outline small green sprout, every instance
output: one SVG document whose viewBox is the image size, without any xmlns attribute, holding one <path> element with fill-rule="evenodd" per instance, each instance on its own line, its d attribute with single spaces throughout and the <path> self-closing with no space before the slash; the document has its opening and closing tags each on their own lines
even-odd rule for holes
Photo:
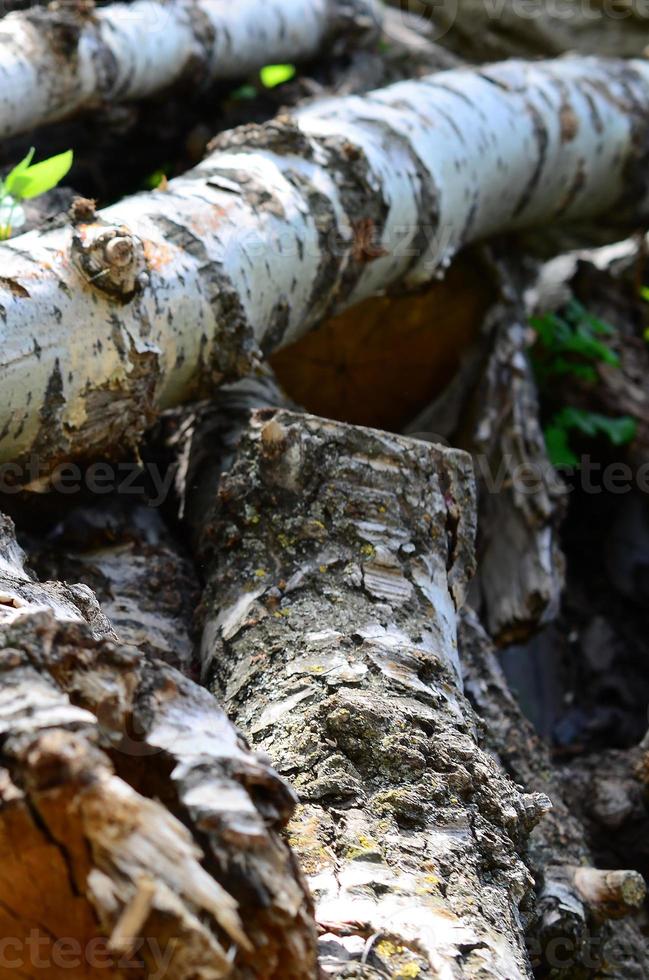
<svg viewBox="0 0 649 980">
<path fill-rule="evenodd" d="M 592 438 L 602 435 L 608 438 L 613 445 L 620 446 L 628 444 L 635 438 L 637 427 L 635 420 L 628 415 L 615 418 L 573 407 L 568 406 L 555 414 L 544 432 L 549 459 L 556 468 L 577 466 L 580 462 L 569 446 L 569 435 L 572 430 Z"/>
<path fill-rule="evenodd" d="M 32 164 L 35 151 L 33 146 L 28 153 L 0 183 L 0 241 L 9 239 L 14 229 L 22 226 L 25 222 L 25 213 L 20 202 L 38 197 L 57 186 L 70 170 L 73 162 L 73 151 L 69 150 L 38 163 Z"/>
<path fill-rule="evenodd" d="M 615 329 L 589 312 L 581 303 L 573 299 L 560 314 L 551 313 L 531 318 L 530 322 L 537 334 L 538 342 L 533 357 L 535 373 L 541 388 L 548 388 L 560 376 L 572 376 L 586 383 L 595 384 L 598 379 L 596 365 L 601 362 L 617 369 L 620 365 L 619 357 L 603 340 L 615 336 Z M 556 468 L 577 466 L 580 462 L 570 446 L 570 434 L 576 432 L 591 438 L 604 435 L 614 446 L 626 445 L 636 437 L 636 421 L 627 415 L 615 418 L 571 406 L 567 406 L 554 414 L 544 430 L 547 452 L 552 463 Z"/>
<path fill-rule="evenodd" d="M 159 168 L 146 177 L 144 183 L 146 188 L 150 190 L 154 190 L 165 184 L 167 177 L 166 168 Z"/>
<path fill-rule="evenodd" d="M 598 377 L 594 364 L 603 363 L 619 368 L 619 358 L 601 338 L 614 336 L 615 331 L 613 327 L 593 315 L 576 300 L 572 300 L 561 314 L 551 313 L 536 317 L 532 317 L 530 321 L 539 339 L 539 351 L 534 360 L 535 371 L 541 384 L 555 375 L 572 375 L 584 381 L 596 382 Z"/>
<path fill-rule="evenodd" d="M 296 69 L 294 65 L 288 64 L 281 64 L 279 65 L 268 65 L 261 69 L 260 74 L 260 79 L 265 88 L 274 88 L 294 78 L 296 74 Z"/>
<path fill-rule="evenodd" d="M 234 101 L 242 101 L 256 99 L 258 92 L 254 85 L 248 84 L 244 84 L 233 91 L 229 97 Z"/>
</svg>

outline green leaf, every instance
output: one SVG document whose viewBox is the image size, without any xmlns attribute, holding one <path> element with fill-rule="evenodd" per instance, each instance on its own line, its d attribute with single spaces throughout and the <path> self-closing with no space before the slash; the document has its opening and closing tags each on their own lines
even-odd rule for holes
<svg viewBox="0 0 649 980">
<path fill-rule="evenodd" d="M 579 460 L 569 447 L 567 431 L 559 425 L 551 424 L 544 431 L 546 446 L 549 458 L 552 464 L 557 468 L 578 466 Z"/>
<path fill-rule="evenodd" d="M 11 194 L 18 178 L 29 168 L 35 152 L 35 148 L 32 146 L 27 154 L 10 172 L 5 179 L 4 184 L 4 189 L 7 193 Z"/>
<path fill-rule="evenodd" d="M 627 444 L 635 438 L 637 427 L 635 420 L 631 416 L 612 417 L 569 406 L 561 410 L 553 419 L 553 423 L 566 431 L 572 429 L 577 430 L 592 438 L 600 434 L 606 436 L 614 445 L 619 446 Z"/>
<path fill-rule="evenodd" d="M 561 318 L 555 314 L 546 314 L 539 317 L 530 317 L 531 324 L 537 333 L 544 347 L 550 350 L 562 347 L 564 343 L 568 341 L 572 332 L 569 325 Z"/>
<path fill-rule="evenodd" d="M 166 180 L 167 176 L 165 169 L 161 168 L 156 170 L 148 176 L 145 179 L 144 183 L 147 189 L 154 190 L 157 188 Z"/>
<path fill-rule="evenodd" d="M 273 88 L 290 80 L 296 75 L 296 69 L 294 65 L 288 64 L 281 64 L 279 65 L 268 65 L 261 69 L 260 74 L 260 78 L 263 85 L 267 88 Z"/>
<path fill-rule="evenodd" d="M 575 429 L 590 437 L 596 436 L 598 431 L 596 423 L 596 417 L 594 413 L 571 406 L 567 406 L 560 411 L 554 418 L 554 423 L 558 425 L 565 430 Z"/>
<path fill-rule="evenodd" d="M 251 100 L 257 97 L 258 93 L 256 87 L 250 84 L 245 84 L 234 90 L 230 95 L 230 98 L 235 101 Z"/>
<path fill-rule="evenodd" d="M 648 302 L 649 302 L 649 288 L 648 286 L 644 286 L 640 288 L 640 295 L 642 299 Z"/>
<path fill-rule="evenodd" d="M 633 441 L 637 432 L 637 425 L 635 420 L 629 416 L 623 416 L 616 418 L 612 418 L 604 416 L 599 416 L 597 424 L 601 432 L 608 437 L 613 444 L 617 446 L 625 445 Z"/>
<path fill-rule="evenodd" d="M 593 336 L 588 329 L 584 329 L 583 325 L 577 328 L 577 330 L 565 344 L 563 348 L 567 351 L 578 354 L 588 359 L 605 363 L 617 367 L 619 366 L 619 357 L 604 344 Z"/>
<path fill-rule="evenodd" d="M 61 154 L 54 156 L 35 165 L 28 165 L 12 178 L 11 189 L 12 196 L 18 200 L 22 200 L 34 198 L 54 188 L 70 170 L 73 162 L 73 153 L 71 149 Z"/>
</svg>

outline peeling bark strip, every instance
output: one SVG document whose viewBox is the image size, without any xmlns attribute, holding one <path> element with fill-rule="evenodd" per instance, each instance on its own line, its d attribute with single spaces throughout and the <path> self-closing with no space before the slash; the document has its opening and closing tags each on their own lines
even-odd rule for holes
<svg viewBox="0 0 649 980">
<path fill-rule="evenodd" d="M 43 543 L 29 549 L 29 562 L 41 578 L 83 583 L 91 589 L 101 604 L 102 611 L 123 643 L 140 648 L 150 657 L 163 660 L 190 677 L 194 664 L 194 630 L 193 615 L 199 600 L 200 592 L 196 570 L 170 533 L 157 509 L 141 505 L 122 507 L 119 500 L 101 498 L 99 507 L 74 507 Z"/>
<path fill-rule="evenodd" d="M 66 5 L 51 10 L 34 9 L 4 17 L 0 34 L 0 138 L 26 131 L 104 102 L 111 103 L 147 97 L 186 77 L 198 83 L 207 79 L 241 77 L 268 63 L 308 58 L 316 53 L 326 39 L 338 34 L 378 28 L 381 14 L 372 0 L 236 0 L 138 0 L 131 4 L 115 4 L 100 8 Z"/>
<path fill-rule="evenodd" d="M 265 761 L 252 753 L 208 692 L 162 662 L 148 660 L 139 650 L 97 638 L 108 626 L 95 604 L 92 635 L 72 591 L 69 601 L 62 587 L 30 581 L 8 521 L 0 524 L 0 689 L 0 936 L 13 938 L 11 969 L 0 963 L 0 977 L 30 976 L 61 977 L 57 940 L 70 940 L 82 961 L 76 976 L 111 977 L 163 975 L 171 980 L 253 980 L 289 980 L 315 975 L 315 948 L 310 902 L 292 856 L 278 832 L 295 807 L 291 792 Z M 38 935 L 40 962 L 49 960 L 49 967 L 31 971 L 29 936 Z M 82 590 L 87 605 L 91 599 L 90 590 Z M 144 973 L 133 969 L 142 960 Z"/>
<path fill-rule="evenodd" d="M 407 427 L 412 432 L 436 432 L 454 445 L 473 454 L 479 489 L 478 577 L 472 592 L 473 602 L 499 645 L 520 641 L 557 615 L 564 583 L 565 561 L 558 541 L 563 508 L 562 484 L 548 460 L 544 436 L 540 423 L 537 388 L 527 353 L 528 342 L 527 311 L 519 300 L 521 288 L 505 263 L 492 258 L 492 268 L 499 284 L 500 297 L 483 324 L 482 336 L 449 387 Z"/>
<path fill-rule="evenodd" d="M 206 520 L 203 558 L 213 569 L 205 600 L 204 664 L 232 716 L 295 785 L 303 805 L 289 826 L 289 839 L 309 876 L 322 935 L 321 966 L 334 977 L 518 978 L 531 976 L 523 944 L 519 908 L 532 882 L 516 851 L 547 805 L 546 797 L 521 795 L 477 745 L 475 719 L 462 694 L 456 640 L 456 614 L 472 564 L 474 500 L 470 457 L 418 441 L 279 410 L 256 411 L 231 468 L 222 478 L 214 515 Z"/>
<path fill-rule="evenodd" d="M 0 463 L 37 453 L 41 463 L 134 442 L 156 412 L 249 369 L 259 350 L 269 351 L 290 342 L 328 314 L 400 281 L 413 286 L 431 278 L 465 242 L 516 226 L 613 209 L 619 215 L 626 200 L 632 203 L 634 221 L 643 212 L 646 184 L 646 123 L 649 106 L 649 64 L 577 59 L 534 65 L 512 62 L 482 70 L 458 70 L 392 86 L 363 98 L 333 99 L 261 126 L 245 126 L 219 137 L 212 153 L 199 167 L 170 183 L 167 190 L 137 195 L 101 212 L 96 221 L 19 237 L 0 248 L 0 384 L 4 398 L 0 418 Z"/>
</svg>

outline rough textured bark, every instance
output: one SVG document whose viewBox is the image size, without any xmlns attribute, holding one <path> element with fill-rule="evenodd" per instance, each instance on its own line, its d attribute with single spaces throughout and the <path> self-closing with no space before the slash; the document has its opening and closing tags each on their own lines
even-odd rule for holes
<svg viewBox="0 0 649 980">
<path fill-rule="evenodd" d="M 139 651 L 99 637 L 110 631 L 89 590 L 32 582 L 26 574 L 9 522 L 3 520 L 1 535 L 0 664 L 3 676 L 0 716 L 2 874 L 0 878 L 0 915 L 3 946 L 0 976 L 66 976 L 75 957 L 79 976 L 151 976 L 165 958 L 168 978 L 295 978 L 315 975 L 314 938 L 309 901 L 294 860 L 277 832 L 293 811 L 293 794 L 261 758 L 253 754 L 208 693 L 162 662 L 149 660 Z"/>
<path fill-rule="evenodd" d="M 527 350 L 529 328 L 520 284 L 513 262 L 495 261 L 492 255 L 492 272 L 500 292 L 484 323 L 482 339 L 466 355 L 462 369 L 437 400 L 407 427 L 410 432 L 433 432 L 473 454 L 479 489 L 479 572 L 471 594 L 471 604 L 479 609 L 491 635 L 502 645 L 525 637 L 557 614 L 564 581 L 565 564 L 559 542 L 559 529 L 562 512 L 562 484 L 548 460 L 540 419 L 536 386 Z"/>
<path fill-rule="evenodd" d="M 532 884 L 516 850 L 547 805 L 545 797 L 521 795 L 476 744 L 476 722 L 463 696 L 456 645 L 456 615 L 472 565 L 474 500 L 469 456 L 414 440 L 279 410 L 256 411 L 240 442 L 234 461 L 222 476 L 213 513 L 204 518 L 201 562 L 210 575 L 204 606 L 203 664 L 230 714 L 294 784 L 302 805 L 289 826 L 289 838 L 309 877 L 321 933 L 321 967 L 334 976 L 530 977 L 523 941 L 520 906 Z"/>
<path fill-rule="evenodd" d="M 102 611 L 122 642 L 140 648 L 150 656 L 159 658 L 189 675 L 193 672 L 195 636 L 193 616 L 200 597 L 199 581 L 191 562 L 166 527 L 159 510 L 142 505 L 130 505 L 117 498 L 97 505 L 73 508 L 48 536 L 46 542 L 32 539 L 27 546 L 30 566 L 34 567 L 40 578 L 79 582 L 90 588 L 100 603 Z"/>
<path fill-rule="evenodd" d="M 183 79 L 195 84 L 216 78 L 241 77 L 265 64 L 308 58 L 337 33 L 376 29 L 380 21 L 380 8 L 370 0 L 267 0 L 261 5 L 253 0 L 171 0 L 138 0 L 130 4 L 114 4 L 102 7 L 65 5 L 54 9 L 37 8 L 4 17 L 0 37 L 0 137 L 6 137 L 98 105 L 147 97 Z"/>
<path fill-rule="evenodd" d="M 585 3 L 574 0 L 553 3 L 531 0 L 522 3 L 515 0 L 460 0 L 387 0 L 395 7 L 422 15 L 428 20 L 432 37 L 454 52 L 470 60 L 481 62 L 511 57 L 549 57 L 568 52 L 613 57 L 639 57 L 646 51 L 649 13 L 642 3 L 619 4 L 596 0 Z"/>
<path fill-rule="evenodd" d="M 149 438 L 157 453 L 169 459 L 167 465 L 173 467 L 174 477 L 173 481 L 177 518 L 187 532 L 190 545 L 195 554 L 202 546 L 206 516 L 210 513 L 217 495 L 222 472 L 231 466 L 242 432 L 248 427 L 251 412 L 264 408 L 302 411 L 301 407 L 287 397 L 270 368 L 264 365 L 259 371 L 231 385 L 222 385 L 215 399 L 165 413 Z"/>
<path fill-rule="evenodd" d="M 510 63 L 479 71 L 460 70 L 392 86 L 364 98 L 333 99 L 264 125 L 241 128 L 218 138 L 211 154 L 200 166 L 161 191 L 129 198 L 95 217 L 78 207 L 75 224 L 46 234 L 30 233 L 3 245 L 0 290 L 3 408 L 0 418 L 0 461 L 23 459 L 31 452 L 49 461 L 135 440 L 156 412 L 249 367 L 259 347 L 265 352 L 286 344 L 330 313 L 398 282 L 416 286 L 440 272 L 463 243 L 511 227 L 613 209 L 620 215 L 628 202 L 636 218 L 645 210 L 645 108 L 649 100 L 649 69 L 646 64 L 570 60 L 544 64 Z"/>
<path fill-rule="evenodd" d="M 528 923 L 528 945 L 537 976 L 562 977 L 571 980 L 594 976 L 614 980 L 641 980 L 649 970 L 649 947 L 638 923 L 631 918 L 610 922 L 618 913 L 631 914 L 642 902 L 645 890 L 641 876 L 632 870 L 614 873 L 618 885 L 628 883 L 630 902 L 617 892 L 617 901 L 607 905 L 603 899 L 608 872 L 594 868 L 586 830 L 577 815 L 581 810 L 564 791 L 564 782 L 552 764 L 547 747 L 541 742 L 521 712 L 507 685 L 490 640 L 473 613 L 462 614 L 459 632 L 461 662 L 464 669 L 466 691 L 484 725 L 485 747 L 497 757 L 510 777 L 526 791 L 546 794 L 552 802 L 552 810 L 531 832 L 525 855 L 534 875 L 537 893 L 536 916 Z"/>
</svg>

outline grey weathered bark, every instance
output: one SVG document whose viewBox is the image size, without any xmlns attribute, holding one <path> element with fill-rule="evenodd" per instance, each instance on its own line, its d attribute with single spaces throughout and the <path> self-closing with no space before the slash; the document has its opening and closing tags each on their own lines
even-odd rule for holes
<svg viewBox="0 0 649 980">
<path fill-rule="evenodd" d="M 126 496 L 112 500 L 101 497 L 99 505 L 72 508 L 46 539 L 31 540 L 27 547 L 30 566 L 35 568 L 40 578 L 79 582 L 90 588 L 100 603 L 102 611 L 122 642 L 142 649 L 147 655 L 161 659 L 190 676 L 193 671 L 195 639 L 194 614 L 201 594 L 197 574 L 188 556 L 174 539 L 157 508 L 132 504 L 133 498 Z"/>
<path fill-rule="evenodd" d="M 492 636 L 503 645 L 528 636 L 539 624 L 556 616 L 564 583 L 565 564 L 558 540 L 564 495 L 561 482 L 549 461 L 539 417 L 538 395 L 528 354 L 529 332 L 521 282 L 517 282 L 513 262 L 492 261 L 493 276 L 499 290 L 497 301 L 486 317 L 482 338 L 466 356 L 463 368 L 440 397 L 408 426 L 408 432 L 432 432 L 473 454 L 479 489 L 479 571 L 471 596 L 471 604 L 479 608 Z"/>
<path fill-rule="evenodd" d="M 225 465 L 212 511 L 205 515 L 203 493 L 198 496 L 198 512 L 203 514 L 199 559 L 209 578 L 204 604 L 203 666 L 232 717 L 294 784 L 302 804 L 289 826 L 289 838 L 309 877 L 321 933 L 321 969 L 334 976 L 530 977 L 519 910 L 532 884 L 517 852 L 531 827 L 546 810 L 546 797 L 520 794 L 476 743 L 476 722 L 463 695 L 456 645 L 456 617 L 473 561 L 473 478 L 468 455 L 417 441 L 281 410 L 263 409 L 254 413 L 233 457 Z"/>
<path fill-rule="evenodd" d="M 0 137 L 6 137 L 62 118 L 80 110 L 149 96 L 183 80 L 199 84 L 218 78 L 241 77 L 267 64 L 305 59 L 316 54 L 326 41 L 333 42 L 337 35 L 375 34 L 380 24 L 380 6 L 372 0 L 266 0 L 262 5 L 253 0 L 237 0 L 236 5 L 225 0 L 136 0 L 130 4 L 117 3 L 101 7 L 66 4 L 50 9 L 36 8 L 4 17 L 0 37 Z"/>
<path fill-rule="evenodd" d="M 592 868 L 593 859 L 586 831 L 577 814 L 581 812 L 566 794 L 564 782 L 554 768 L 547 748 L 539 739 L 523 716 L 505 681 L 490 640 L 473 613 L 462 615 L 459 629 L 460 653 L 465 675 L 466 691 L 484 725 L 485 746 L 499 760 L 512 779 L 526 791 L 546 794 L 552 802 L 552 809 L 531 833 L 525 854 L 535 878 L 537 894 L 536 917 L 528 925 L 528 946 L 538 975 L 572 979 L 595 976 L 615 980 L 640 980 L 649 972 L 649 947 L 639 925 L 633 918 L 611 921 L 619 914 L 631 914 L 642 902 L 645 890 L 641 876 L 632 870 L 614 873 L 618 886 L 617 901 L 607 905 L 604 899 L 608 872 Z M 629 890 L 624 898 L 624 882 Z"/>
<path fill-rule="evenodd" d="M 161 191 L 130 198 L 94 216 L 78 208 L 75 226 L 22 236 L 2 246 L 0 292 L 1 379 L 4 399 L 0 420 L 0 461 L 22 460 L 33 452 L 45 463 L 135 441 L 156 412 L 248 369 L 258 353 L 285 345 L 333 311 L 398 283 L 417 286 L 443 269 L 463 243 L 504 229 L 610 210 L 621 216 L 628 204 L 635 219 L 646 210 L 645 107 L 649 101 L 649 67 L 642 62 L 566 61 L 543 64 L 510 63 L 479 71 L 460 70 L 396 85 L 364 98 L 333 99 L 260 127 L 245 127 L 220 137 L 205 162 Z"/>
<path fill-rule="evenodd" d="M 89 590 L 29 580 L 9 521 L 0 526 L 0 663 L 3 679 L 0 707 L 0 837 L 3 853 L 0 881 L 0 917 L 3 945 L 2 976 L 66 976 L 74 958 L 79 976 L 153 975 L 156 969 L 171 978 L 301 978 L 315 975 L 314 937 L 309 900 L 293 858 L 278 832 L 295 806 L 291 792 L 264 760 L 253 754 L 209 694 L 169 666 L 106 638 L 111 632 Z"/>
<path fill-rule="evenodd" d="M 575 0 L 564 0 L 560 3 L 547 3 L 543 0 L 527 0 L 523 3 L 512 0 L 408 0 L 387 0 L 401 10 L 418 14 L 429 22 L 429 33 L 436 40 L 464 58 L 481 63 L 511 57 L 552 57 L 568 52 L 626 58 L 642 56 L 647 48 L 647 34 L 649 26 L 649 11 L 643 3 L 614 3 L 607 0 L 592 0 L 586 3 Z"/>
</svg>

